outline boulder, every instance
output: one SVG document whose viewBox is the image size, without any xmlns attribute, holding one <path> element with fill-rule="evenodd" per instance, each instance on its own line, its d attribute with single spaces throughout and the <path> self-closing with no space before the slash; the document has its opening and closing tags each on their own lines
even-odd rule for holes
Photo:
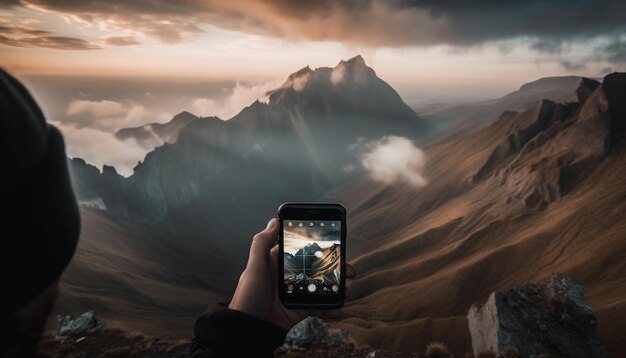
<svg viewBox="0 0 626 358">
<path fill-rule="evenodd" d="M 287 334 L 285 341 L 287 345 L 299 347 L 307 347 L 316 342 L 321 342 L 329 340 L 330 337 L 327 324 L 321 319 L 317 317 L 308 317 L 292 327 L 290 331 Z"/>
<path fill-rule="evenodd" d="M 70 336 L 82 336 L 99 331 L 105 328 L 105 322 L 97 318 L 95 311 L 92 310 L 84 313 L 77 317 L 70 315 L 57 315 L 57 337 L 62 338 Z"/>
<path fill-rule="evenodd" d="M 473 305 L 469 310 L 468 319 L 474 354 L 490 351 L 500 355 L 509 347 L 515 347 L 519 352 L 520 356 L 525 357 L 542 354 L 557 357 L 607 357 L 606 351 L 597 330 L 597 319 L 586 299 L 584 287 L 576 280 L 554 272 L 548 281 L 538 284 L 528 284 L 507 290 L 494 292 L 490 295 L 486 303 Z"/>
</svg>

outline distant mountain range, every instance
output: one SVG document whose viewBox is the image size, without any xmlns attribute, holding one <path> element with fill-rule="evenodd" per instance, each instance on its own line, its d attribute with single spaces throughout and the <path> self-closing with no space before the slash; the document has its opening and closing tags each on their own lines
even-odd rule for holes
<svg viewBox="0 0 626 358">
<path fill-rule="evenodd" d="M 270 93 L 268 103 L 254 102 L 230 120 L 188 117 L 186 125 L 163 127 L 163 145 L 150 152 L 129 178 L 120 177 L 113 167 L 104 167 L 102 172 L 77 157 L 69 162 L 78 196 L 85 202 L 97 203 L 108 210 L 83 209 L 83 236 L 79 252 L 62 284 L 65 288 L 60 307 L 94 306 L 117 321 L 152 334 L 189 335 L 194 316 L 204 310 L 204 300 L 227 300 L 245 263 L 250 237 L 274 215 L 280 202 L 306 200 L 340 201 L 349 209 L 347 254 L 360 273 L 353 286 L 353 301 L 346 308 L 347 318 L 333 326 L 348 329 L 355 342 L 396 350 L 421 351 L 430 341 L 444 341 L 457 355 L 470 351 L 466 313 L 471 304 L 485 299 L 491 291 L 545 278 L 557 270 L 584 282 L 609 352 L 623 352 L 625 339 L 621 329 L 626 316 L 626 267 L 622 262 L 626 252 L 626 188 L 625 184 L 626 74 L 613 73 L 600 81 L 570 77 L 540 79 L 505 97 L 480 104 L 431 107 L 418 116 L 359 56 L 331 68 L 303 69 L 289 76 L 283 85 Z M 423 173 L 429 184 L 422 189 L 405 183 L 376 183 L 359 168 L 358 155 L 353 149 L 359 138 L 376 139 L 386 135 L 405 136 L 422 145 L 427 162 Z M 314 266 L 327 273 L 334 270 L 326 265 L 333 260 L 317 260 Z M 137 140 L 148 128 L 124 132 Z M 174 300 L 159 293 L 177 291 L 185 292 Z M 141 329 L 136 317 L 146 319 Z M 343 170 L 352 163 L 356 170 Z"/>
<path fill-rule="evenodd" d="M 105 166 L 102 171 L 79 158 L 70 159 L 69 164 L 78 198 L 91 207 L 107 208 L 84 216 L 83 242 L 106 246 L 112 241 L 104 238 L 115 228 L 124 232 L 124 244 L 110 250 L 128 250 L 124 257 L 142 256 L 148 261 L 163 262 L 172 267 L 188 267 L 188 277 L 140 272 L 120 259 L 110 264 L 127 269 L 147 281 L 205 289 L 213 295 L 225 299 L 230 295 L 244 266 L 250 237 L 276 215 L 277 207 L 284 201 L 319 200 L 329 191 L 362 175 L 358 162 L 358 153 L 351 147 L 361 139 L 370 140 L 386 135 L 402 135 L 417 141 L 429 134 L 429 126 L 406 105 L 397 93 L 357 56 L 332 68 L 303 69 L 289 76 L 284 84 L 270 93 L 268 103 L 255 102 L 226 122 L 215 117 L 199 118 L 183 112 L 168 124 L 143 126 L 118 132 L 119 137 L 130 138 L 146 144 L 165 142 L 154 150 L 136 167 L 132 176 L 124 179 L 113 167 Z M 106 257 L 93 256 L 90 260 L 103 269 L 86 276 L 77 271 L 66 284 L 70 287 L 93 287 L 106 276 Z M 142 307 L 128 303 L 99 308 L 101 312 L 125 318 L 131 308 L 141 313 Z M 79 297 L 98 306 L 98 297 L 68 289 L 65 301 L 77 302 Z M 151 310 L 151 316 L 168 317 L 169 322 L 180 319 L 164 308 Z M 151 236 L 153 251 L 136 245 L 135 241 L 142 241 Z M 125 291 L 110 293 L 122 302 L 129 301 Z M 356 168 L 345 172 L 344 167 L 351 164 Z M 164 334 L 178 333 L 162 327 Z M 153 297 L 155 304 L 162 302 L 163 298 Z M 131 280 L 122 287 L 134 287 Z"/>
<path fill-rule="evenodd" d="M 268 103 L 255 102 L 227 122 L 214 117 L 198 118 L 181 112 L 172 122 L 161 126 L 153 125 L 119 131 L 118 135 L 142 140 L 149 133 L 156 132 L 165 143 L 148 154 L 128 179 L 120 176 L 109 166 L 99 175 L 80 160 L 71 160 L 70 166 L 80 187 L 79 193 L 89 193 L 90 199 L 99 198 L 112 213 L 122 217 L 164 222 L 184 231 L 191 240 L 210 240 L 223 249 L 237 251 L 247 244 L 246 238 L 269 217 L 273 216 L 280 202 L 291 200 L 315 200 L 329 190 L 359 175 L 359 171 L 347 172 L 342 168 L 347 166 L 358 167 L 358 154 L 349 148 L 361 139 L 374 139 L 386 135 L 402 135 L 417 140 L 428 134 L 428 125 L 406 105 L 397 93 L 357 56 L 349 61 L 342 61 L 334 68 L 303 69 L 289 76 L 283 85 L 270 93 Z M 167 143 L 167 139 L 174 138 L 178 129 L 178 139 L 173 143 Z M 220 233 L 219 239 L 210 239 L 215 231 Z"/>
<path fill-rule="evenodd" d="M 431 123 L 432 127 L 442 131 L 435 139 L 441 141 L 461 136 L 495 121 L 505 112 L 524 110 L 535 106 L 537 102 L 546 99 L 559 103 L 564 102 L 569 102 L 575 99 L 574 93 L 582 78 L 577 76 L 563 76 L 559 77 L 547 77 L 522 85 L 519 89 L 500 98 L 476 102 L 462 103 L 451 103 L 433 104 L 414 109 L 419 114 Z"/>
</svg>

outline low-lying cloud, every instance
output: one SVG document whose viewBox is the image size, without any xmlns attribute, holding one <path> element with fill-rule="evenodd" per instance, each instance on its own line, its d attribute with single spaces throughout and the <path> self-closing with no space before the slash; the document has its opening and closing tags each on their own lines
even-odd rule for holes
<svg viewBox="0 0 626 358">
<path fill-rule="evenodd" d="M 270 81 L 261 84 L 253 85 L 249 85 L 242 83 L 237 83 L 228 97 L 218 98 L 196 98 L 191 101 L 191 109 L 195 114 L 203 117 L 210 116 L 216 116 L 224 120 L 228 120 L 237 114 L 245 107 L 251 105 L 254 101 L 258 100 L 263 102 L 267 101 L 267 92 L 276 88 L 279 82 L 274 81 Z"/>
<path fill-rule="evenodd" d="M 344 78 L 346 69 L 345 68 L 345 64 L 342 62 L 334 68 L 333 69 L 330 76 L 331 82 L 335 85 L 336 85 L 342 82 Z"/>
<path fill-rule="evenodd" d="M 116 138 L 114 134 L 95 128 L 84 127 L 80 128 L 57 121 L 49 121 L 61 131 L 64 136 L 66 145 L 66 152 L 69 157 L 79 157 L 84 159 L 89 163 L 101 169 L 105 165 L 114 166 L 117 172 L 125 176 L 130 176 L 133 172 L 133 168 L 145 157 L 147 150 L 139 145 L 132 139 L 122 141 Z"/>
<path fill-rule="evenodd" d="M 140 126 L 150 123 L 167 123 L 177 114 L 183 111 L 188 111 L 199 116 L 218 116 L 223 119 L 228 119 L 256 100 L 266 100 L 267 91 L 280 86 L 280 81 L 275 80 L 254 84 L 221 80 L 197 80 L 166 78 L 143 78 L 139 81 L 134 77 L 65 76 L 25 76 L 21 78 L 42 108 L 48 120 L 54 123 L 64 133 L 69 155 L 79 157 L 101 168 L 104 164 L 115 166 L 119 172 L 130 176 L 132 169 L 153 147 L 145 147 L 133 140 L 120 140 L 114 135 L 119 129 Z"/>
<path fill-rule="evenodd" d="M 404 182 L 419 187 L 425 186 L 427 182 L 423 175 L 423 171 L 426 159 L 424 153 L 412 143 L 412 141 L 404 137 L 394 136 L 386 136 L 379 139 L 367 143 L 363 146 L 364 150 L 360 157 L 361 164 L 373 180 L 388 183 Z"/>
<path fill-rule="evenodd" d="M 73 99 L 69 104 L 66 113 L 65 122 L 74 124 L 77 128 L 88 127 L 109 131 L 114 131 L 123 128 L 134 127 L 145 124 L 146 120 L 144 116 L 146 112 L 145 108 L 141 105 L 130 103 L 124 103 L 107 100 L 96 101 L 77 99 Z"/>
</svg>

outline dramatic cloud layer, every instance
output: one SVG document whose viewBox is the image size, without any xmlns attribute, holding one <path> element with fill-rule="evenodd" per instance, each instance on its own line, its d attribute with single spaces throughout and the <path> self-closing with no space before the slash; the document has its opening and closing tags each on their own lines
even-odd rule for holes
<svg viewBox="0 0 626 358">
<path fill-rule="evenodd" d="M 556 51 L 564 41 L 623 34 L 626 27 L 623 15 L 626 11 L 626 2 L 618 0 L 580 0 L 567 2 L 534 0 L 522 1 L 505 1 L 483 0 L 479 1 L 411 0 L 272 0 L 260 1 L 238 0 L 221 1 L 215 0 L 175 2 L 164 0 L 111 0 L 107 1 L 85 0 L 25 0 L 24 4 L 71 15 L 84 21 L 93 23 L 97 22 L 134 30 L 164 42 L 177 42 L 202 31 L 201 23 L 237 31 L 283 38 L 341 42 L 367 46 L 428 46 L 442 44 L 461 46 L 471 46 L 490 41 L 523 38 L 535 43 L 534 47 L 540 51 Z"/>
<path fill-rule="evenodd" d="M 47 48 L 69 50 L 86 50 L 99 49 L 99 46 L 90 43 L 82 39 L 74 37 L 57 36 L 48 31 L 35 29 L 8 23 L 3 17 L 0 21 L 0 44 L 6 46 L 30 48 L 38 47 Z"/>
<path fill-rule="evenodd" d="M 395 136 L 386 136 L 370 142 L 365 145 L 366 150 L 361 156 L 361 164 L 369 173 L 372 179 L 386 183 L 405 182 L 420 187 L 428 184 L 422 173 L 425 162 L 425 154 L 418 148 L 407 138 Z"/>
</svg>

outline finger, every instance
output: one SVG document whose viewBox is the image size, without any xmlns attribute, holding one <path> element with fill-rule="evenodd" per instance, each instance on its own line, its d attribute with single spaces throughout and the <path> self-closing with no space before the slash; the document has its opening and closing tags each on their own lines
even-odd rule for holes
<svg viewBox="0 0 626 358">
<path fill-rule="evenodd" d="M 348 299 L 352 296 L 352 289 L 348 286 L 346 286 L 345 291 L 345 298 Z"/>
<path fill-rule="evenodd" d="M 272 218 L 268 223 L 266 228 L 262 231 L 254 235 L 251 246 L 250 253 L 250 258 L 257 256 L 265 257 L 275 243 L 277 239 L 278 233 L 278 221 L 276 218 Z"/>
<path fill-rule="evenodd" d="M 270 251 L 270 260 L 275 270 L 276 268 L 277 270 L 279 253 L 279 249 L 278 245 L 275 245 Z"/>
<path fill-rule="evenodd" d="M 309 315 L 314 316 L 316 316 L 323 319 L 337 319 L 343 317 L 343 310 L 339 309 L 333 309 L 329 310 L 309 310 Z"/>
<path fill-rule="evenodd" d="M 352 278 L 356 277 L 357 273 L 356 269 L 350 264 L 348 263 L 346 263 L 346 277 L 348 278 Z"/>
</svg>

